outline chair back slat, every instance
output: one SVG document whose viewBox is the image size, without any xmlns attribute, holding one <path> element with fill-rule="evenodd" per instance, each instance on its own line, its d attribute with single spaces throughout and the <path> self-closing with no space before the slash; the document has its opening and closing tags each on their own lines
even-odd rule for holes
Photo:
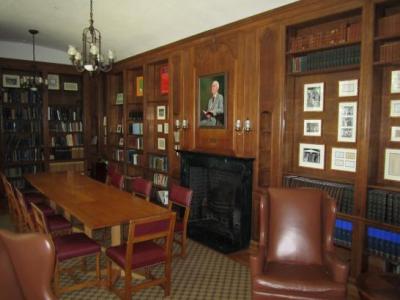
<svg viewBox="0 0 400 300">
<path fill-rule="evenodd" d="M 43 212 L 33 203 L 31 203 L 32 210 L 35 222 L 35 225 L 38 232 L 45 234 L 50 234 L 50 232 L 47 226 L 47 224 L 45 216 Z"/>
<path fill-rule="evenodd" d="M 19 189 L 15 188 L 15 190 L 16 198 L 19 204 L 24 221 L 24 224 L 27 230 L 32 232 L 35 231 L 35 227 L 32 219 L 30 214 L 29 214 L 27 206 L 23 195 L 20 191 Z"/>
</svg>

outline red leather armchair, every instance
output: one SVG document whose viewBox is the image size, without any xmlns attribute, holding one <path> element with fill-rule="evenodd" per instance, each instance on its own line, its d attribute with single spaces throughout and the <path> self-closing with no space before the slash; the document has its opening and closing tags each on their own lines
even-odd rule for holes
<svg viewBox="0 0 400 300">
<path fill-rule="evenodd" d="M 49 300 L 56 299 L 51 289 L 51 282 L 54 270 L 55 254 L 54 248 L 52 243 L 46 235 L 37 233 L 23 234 L 15 234 L 4 230 L 0 230 L 0 299 L 27 300 L 34 300 L 38 299 Z"/>
<path fill-rule="evenodd" d="M 268 203 L 263 196 L 260 205 L 260 237 L 258 254 L 250 257 L 250 261 L 252 284 L 252 299 L 345 299 L 348 274 L 348 265 L 337 259 L 334 253 L 333 236 L 336 208 L 335 201 L 319 190 L 309 189 L 275 189 L 271 188 L 268 192 Z"/>
</svg>

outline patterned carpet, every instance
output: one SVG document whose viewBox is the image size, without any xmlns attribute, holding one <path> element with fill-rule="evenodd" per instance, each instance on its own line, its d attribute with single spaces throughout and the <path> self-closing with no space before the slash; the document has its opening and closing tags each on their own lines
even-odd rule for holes
<svg viewBox="0 0 400 300">
<path fill-rule="evenodd" d="M 199 299 L 204 300 L 208 299 L 212 300 L 219 299 L 239 300 L 250 299 L 250 277 L 248 268 L 237 263 L 223 255 L 212 250 L 194 241 L 189 240 L 188 247 L 188 254 L 186 258 L 174 257 L 172 268 L 172 287 L 171 296 L 166 299 L 178 299 L 182 300 Z M 119 299 L 116 295 L 105 288 L 98 288 L 96 287 L 63 294 L 61 298 L 65 300 L 88 299 Z M 164 292 L 162 288 L 158 287 L 155 287 L 143 290 L 139 293 L 133 295 L 132 299 L 141 299 L 145 300 L 156 299 L 163 299 Z M 69 276 L 62 276 L 62 284 L 67 284 L 71 280 Z M 89 267 L 93 270 L 92 266 L 95 260 L 89 262 Z M 159 268 L 153 272 L 155 275 L 163 269 Z M 122 287 L 122 279 L 117 284 Z"/>
</svg>

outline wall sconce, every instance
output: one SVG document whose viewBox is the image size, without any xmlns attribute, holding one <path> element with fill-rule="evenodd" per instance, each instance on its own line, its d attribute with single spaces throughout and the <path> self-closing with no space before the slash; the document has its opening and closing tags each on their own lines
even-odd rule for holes
<svg viewBox="0 0 400 300">
<path fill-rule="evenodd" d="M 175 119 L 175 126 L 176 130 L 179 130 L 181 128 L 180 121 L 178 118 L 176 121 Z"/>
<path fill-rule="evenodd" d="M 247 118 L 244 122 L 243 131 L 247 132 L 251 131 L 251 121 Z"/>
<path fill-rule="evenodd" d="M 182 129 L 187 129 L 189 125 L 188 122 L 188 120 L 184 119 L 182 121 Z"/>
<path fill-rule="evenodd" d="M 241 131 L 241 120 L 237 119 L 239 120 L 236 120 L 235 125 L 235 131 Z"/>
</svg>

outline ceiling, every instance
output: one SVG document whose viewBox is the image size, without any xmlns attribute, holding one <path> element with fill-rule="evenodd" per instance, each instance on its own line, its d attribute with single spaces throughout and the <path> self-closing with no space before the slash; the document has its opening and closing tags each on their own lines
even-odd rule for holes
<svg viewBox="0 0 400 300">
<path fill-rule="evenodd" d="M 102 33 L 103 53 L 108 49 L 116 51 L 117 61 L 125 58 L 226 24 L 296 1 L 297 0 L 150 0 L 146 1 L 126 0 L 94 0 L 94 26 Z M 81 48 L 81 39 L 83 27 L 88 27 L 90 0 L 0 0 L 0 41 L 31 43 L 31 37 L 27 30 L 31 28 L 40 30 L 37 40 L 37 44 L 42 46 L 65 51 L 70 43 Z"/>
</svg>

